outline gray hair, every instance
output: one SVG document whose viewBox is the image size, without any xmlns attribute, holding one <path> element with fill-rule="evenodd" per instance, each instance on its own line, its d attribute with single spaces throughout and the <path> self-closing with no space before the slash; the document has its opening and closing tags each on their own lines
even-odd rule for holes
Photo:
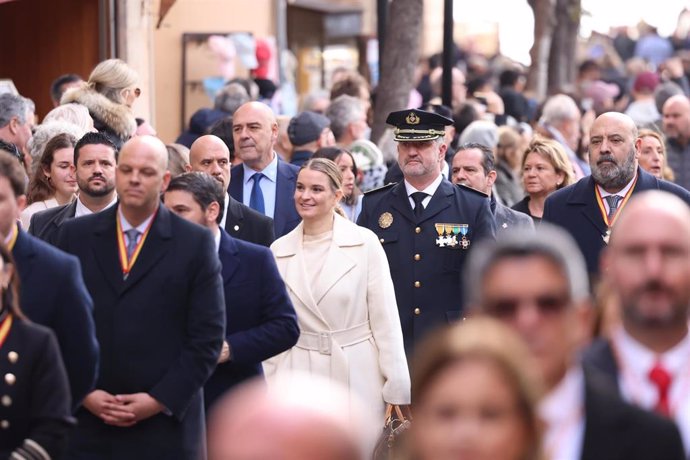
<svg viewBox="0 0 690 460">
<path fill-rule="evenodd" d="M 327 110 L 325 115 L 330 119 L 331 123 L 330 127 L 336 140 L 339 140 L 347 130 L 349 124 L 355 121 L 364 114 L 364 109 L 362 101 L 358 98 L 347 95 L 341 95 L 332 101 Z"/>
<path fill-rule="evenodd" d="M 49 140 L 58 135 L 65 133 L 70 135 L 79 140 L 88 131 L 77 125 L 63 121 L 50 121 L 42 124 L 38 126 L 33 136 L 29 141 L 27 145 L 31 156 L 34 160 L 33 165 L 38 165 L 44 149 Z"/>
<path fill-rule="evenodd" d="M 551 124 L 551 125 L 577 118 L 579 114 L 579 109 L 576 103 L 570 96 L 563 94 L 557 94 L 548 99 L 545 104 L 542 111 L 542 116 L 540 120 L 543 123 Z"/>
<path fill-rule="evenodd" d="M 19 95 L 14 95 L 10 93 L 0 94 L 0 128 L 7 126 L 14 117 L 18 118 L 21 125 L 27 122 L 27 114 L 30 108 L 29 101 L 32 105 L 34 104 L 30 100 Z"/>
<path fill-rule="evenodd" d="M 230 114 L 232 114 L 243 104 L 250 101 L 249 95 L 246 89 L 239 83 L 230 83 L 219 91 L 214 100 L 214 108 Z"/>
<path fill-rule="evenodd" d="M 86 106 L 74 103 L 67 103 L 54 108 L 44 117 L 43 124 L 58 122 L 64 122 L 73 124 L 86 131 L 91 131 L 93 128 L 93 121 Z"/>
<path fill-rule="evenodd" d="M 577 302 L 589 298 L 589 280 L 584 257 L 572 237 L 565 230 L 550 224 L 543 222 L 537 227 L 537 232 L 525 229 L 516 229 L 503 235 L 500 240 L 480 243 L 471 253 L 465 269 L 464 282 L 464 288 L 467 305 L 481 308 L 484 300 L 484 294 L 482 288 L 484 277 L 496 264 L 507 258 L 536 256 L 546 258 L 556 265 L 567 280 L 569 285 L 571 300 Z"/>
</svg>

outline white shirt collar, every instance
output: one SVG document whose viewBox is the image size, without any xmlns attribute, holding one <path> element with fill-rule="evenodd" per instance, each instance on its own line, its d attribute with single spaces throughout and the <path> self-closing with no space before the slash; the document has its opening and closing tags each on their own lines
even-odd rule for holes
<svg viewBox="0 0 690 460">
<path fill-rule="evenodd" d="M 406 190 L 407 196 L 409 197 L 415 192 L 422 192 L 426 193 L 429 197 L 433 196 L 439 186 L 444 178 L 440 172 L 438 176 L 429 186 L 422 190 L 418 190 L 413 186 L 405 179 L 404 182 Z"/>
<path fill-rule="evenodd" d="M 93 214 L 93 212 L 83 204 L 79 197 L 77 197 L 76 204 L 75 217 L 81 217 L 81 216 Z M 118 199 L 117 194 L 114 194 L 112 201 L 101 210 L 105 210 L 116 204 Z"/>
<path fill-rule="evenodd" d="M 215 230 L 214 237 L 216 252 L 220 251 L 219 250 L 220 243 L 221 239 L 221 231 L 219 227 L 218 226 Z"/>
<path fill-rule="evenodd" d="M 685 372 L 690 358 L 690 334 L 688 334 L 676 345 L 662 354 L 658 354 L 646 347 L 631 336 L 620 326 L 615 331 L 614 339 L 621 357 L 620 357 L 633 373 L 646 379 L 650 370 L 658 361 L 673 377 Z"/>
<path fill-rule="evenodd" d="M 122 212 L 121 207 L 118 207 L 118 212 L 119 214 L 122 231 L 125 232 L 135 227 L 127 221 Z M 139 238 L 145 232 L 149 224 L 155 215 L 155 212 L 148 217 L 138 226 L 136 228 L 139 232 Z"/>
<path fill-rule="evenodd" d="M 596 185 L 602 198 L 613 195 L 617 195 L 622 197 L 626 196 L 626 195 L 631 188 L 637 176 L 637 170 L 633 177 L 626 185 L 623 189 L 616 193 L 610 193 L 606 191 L 597 183 Z"/>
</svg>

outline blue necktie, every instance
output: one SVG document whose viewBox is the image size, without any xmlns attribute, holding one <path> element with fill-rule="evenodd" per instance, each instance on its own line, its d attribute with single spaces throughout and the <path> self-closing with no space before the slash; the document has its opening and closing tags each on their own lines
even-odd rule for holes
<svg viewBox="0 0 690 460">
<path fill-rule="evenodd" d="M 265 214 L 265 210 L 264 199 L 262 191 L 260 185 L 260 181 L 265 176 L 261 173 L 255 173 L 251 178 L 254 182 L 251 192 L 249 206 L 253 209 L 260 213 Z"/>
<path fill-rule="evenodd" d="M 133 253 L 137 245 L 137 240 L 140 233 L 136 228 L 132 228 L 124 232 L 126 234 L 128 241 L 126 250 L 128 259 L 131 259 Z"/>
</svg>

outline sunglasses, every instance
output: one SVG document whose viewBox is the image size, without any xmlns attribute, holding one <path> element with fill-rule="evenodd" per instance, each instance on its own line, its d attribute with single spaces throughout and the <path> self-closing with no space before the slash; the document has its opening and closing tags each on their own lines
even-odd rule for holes
<svg viewBox="0 0 690 460">
<path fill-rule="evenodd" d="M 520 308 L 527 304 L 535 306 L 539 313 L 544 316 L 554 316 L 563 312 L 570 303 L 570 297 L 568 293 L 556 294 L 545 293 L 529 299 L 513 298 L 508 297 L 504 298 L 488 299 L 485 304 L 485 309 L 487 313 L 493 316 L 501 318 L 514 318 L 517 314 Z"/>
</svg>

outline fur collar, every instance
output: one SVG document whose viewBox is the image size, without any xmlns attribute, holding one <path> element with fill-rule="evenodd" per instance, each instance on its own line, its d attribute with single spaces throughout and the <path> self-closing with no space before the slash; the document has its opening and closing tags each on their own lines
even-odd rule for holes
<svg viewBox="0 0 690 460">
<path fill-rule="evenodd" d="M 123 104 L 116 103 L 92 89 L 87 87 L 68 89 L 61 99 L 61 104 L 70 103 L 77 103 L 86 107 L 89 111 L 92 117 L 99 120 L 106 125 L 119 137 L 123 139 L 127 139 L 133 135 L 137 127 L 135 118 L 130 108 Z"/>
</svg>

